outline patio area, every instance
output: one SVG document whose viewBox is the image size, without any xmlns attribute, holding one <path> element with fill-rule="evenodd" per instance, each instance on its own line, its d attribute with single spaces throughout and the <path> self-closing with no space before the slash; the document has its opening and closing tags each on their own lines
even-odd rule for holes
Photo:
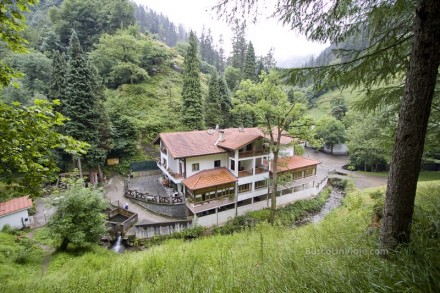
<svg viewBox="0 0 440 293">
<path fill-rule="evenodd" d="M 125 196 L 141 199 L 151 202 L 170 204 L 178 203 L 182 203 L 183 199 L 181 195 L 177 194 L 172 188 L 168 188 L 161 184 L 161 175 L 153 175 L 149 176 L 144 176 L 132 178 L 125 179 Z"/>
</svg>

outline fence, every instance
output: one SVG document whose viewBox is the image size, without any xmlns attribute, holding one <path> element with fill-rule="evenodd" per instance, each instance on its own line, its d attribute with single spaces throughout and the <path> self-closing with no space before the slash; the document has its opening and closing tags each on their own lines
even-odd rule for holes
<svg viewBox="0 0 440 293">
<path fill-rule="evenodd" d="M 135 230 L 136 238 L 140 239 L 151 238 L 155 236 L 165 235 L 169 235 L 176 232 L 180 232 L 186 229 L 192 228 L 192 220 L 184 220 L 180 221 L 164 222 L 159 223 L 155 223 L 141 224 L 135 225 Z"/>
<path fill-rule="evenodd" d="M 123 236 L 138 220 L 138 215 L 122 208 L 118 207 L 111 209 L 108 213 L 108 217 L 107 224 L 106 226 L 111 228 L 115 234 L 119 231 Z"/>
</svg>

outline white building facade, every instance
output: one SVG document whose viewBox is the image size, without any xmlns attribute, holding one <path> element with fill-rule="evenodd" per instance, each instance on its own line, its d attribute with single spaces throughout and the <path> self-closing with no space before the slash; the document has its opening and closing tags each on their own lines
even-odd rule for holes
<svg viewBox="0 0 440 293">
<path fill-rule="evenodd" d="M 269 151 L 267 139 L 259 128 L 230 128 L 222 130 L 199 131 L 168 133 L 161 133 L 156 141 L 160 146 L 160 157 L 158 161 L 158 167 L 162 170 L 164 179 L 177 192 L 185 197 L 187 206 L 196 223 L 204 226 L 221 225 L 231 218 L 253 211 L 269 207 L 269 188 L 272 171 L 271 161 L 272 157 Z M 326 178 L 317 178 L 317 166 L 320 162 L 294 155 L 293 138 L 283 135 L 280 140 L 283 147 L 283 156 L 279 159 L 278 175 L 283 175 L 284 183 L 279 185 L 277 196 L 277 206 L 281 206 L 297 200 L 313 197 L 326 185 Z"/>
<path fill-rule="evenodd" d="M 22 196 L 24 197 L 15 198 L 5 202 L 0 203 L 0 231 L 6 225 L 10 225 L 12 228 L 19 229 L 31 226 L 30 225 L 30 220 L 28 211 L 32 206 L 32 200 L 27 196 Z"/>
</svg>

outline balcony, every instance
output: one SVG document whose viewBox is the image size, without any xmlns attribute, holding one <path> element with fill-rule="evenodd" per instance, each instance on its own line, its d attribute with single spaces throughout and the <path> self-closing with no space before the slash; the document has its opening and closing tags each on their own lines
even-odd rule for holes
<svg viewBox="0 0 440 293">
<path fill-rule="evenodd" d="M 239 158 L 246 158 L 260 156 L 269 155 L 269 152 L 267 150 L 261 149 L 257 149 L 255 150 L 239 152 Z"/>
<path fill-rule="evenodd" d="M 157 165 L 162 172 L 176 184 L 181 183 L 181 181 L 184 177 L 183 174 L 174 172 L 169 168 L 167 168 L 166 164 L 162 164 L 159 162 L 157 162 Z"/>
</svg>

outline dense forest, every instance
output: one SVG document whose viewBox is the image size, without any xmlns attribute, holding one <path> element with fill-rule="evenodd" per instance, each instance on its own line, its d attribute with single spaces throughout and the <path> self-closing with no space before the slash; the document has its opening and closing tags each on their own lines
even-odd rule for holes
<svg viewBox="0 0 440 293">
<path fill-rule="evenodd" d="M 78 156 L 59 151 L 51 153 L 60 171 L 68 171 L 77 166 L 77 160 L 72 164 L 72 158 L 82 157 L 85 170 L 98 173 L 98 180 L 102 180 L 102 172 L 107 158 L 120 158 L 119 171 L 126 170 L 129 161 L 155 158 L 155 151 L 150 142 L 161 132 L 219 127 L 253 127 L 259 125 L 258 116 L 239 104 L 252 99 L 253 94 L 246 80 L 259 84 L 261 72 L 267 72 L 276 67 L 272 49 L 266 56 L 256 56 L 252 42 L 246 39 L 246 24 L 236 20 L 232 26 L 233 36 L 232 40 L 213 40 L 210 28 L 204 28 L 199 36 L 192 35 L 179 24 L 175 24 L 166 17 L 146 7 L 122 0 L 102 1 L 48 0 L 32 6 L 30 12 L 26 13 L 27 27 L 22 33 L 27 42 L 27 53 L 23 55 L 4 48 L 0 56 L 9 67 L 21 73 L 14 78 L 13 82 L 0 91 L 0 99 L 7 104 L 19 103 L 23 106 L 31 106 L 36 99 L 52 101 L 59 100 L 61 105 L 53 106 L 68 119 L 62 128 L 62 133 L 87 143 L 90 147 L 86 155 Z M 376 172 L 388 168 L 397 120 L 396 112 L 401 81 L 397 76 L 386 89 L 379 86 L 351 89 L 339 89 L 336 84 L 321 86 L 312 78 L 298 86 L 281 85 L 290 102 L 305 104 L 313 120 L 312 134 L 308 135 L 309 144 L 318 148 L 325 146 L 331 151 L 335 145 L 345 143 L 349 146 L 350 168 Z M 351 58 L 348 52 L 361 51 L 369 46 L 368 36 L 362 32 L 331 46 L 305 64 L 306 69 L 346 62 Z M 440 158 L 440 150 L 436 142 L 439 134 L 437 102 L 434 102 L 424 154 L 425 167 L 437 169 Z M 6 176 L 6 185 L 20 193 L 27 188 Z M 223 48 L 224 42 L 232 42 L 231 56 L 226 56 Z M 184 85 L 192 84 L 191 79 L 198 80 L 200 87 L 196 89 Z M 380 101 L 382 92 L 386 92 L 391 103 Z M 198 68 L 191 76 L 187 74 L 187 68 L 193 68 L 192 64 Z"/>
</svg>

